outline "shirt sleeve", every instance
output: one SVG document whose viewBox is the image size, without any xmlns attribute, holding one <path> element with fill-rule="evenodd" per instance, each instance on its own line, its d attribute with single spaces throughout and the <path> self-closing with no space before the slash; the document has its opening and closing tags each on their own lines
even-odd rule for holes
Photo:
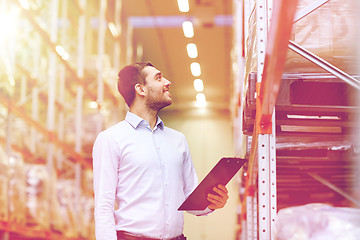
<svg viewBox="0 0 360 240">
<path fill-rule="evenodd" d="M 102 133 L 100 133 L 96 139 L 93 148 L 93 165 L 95 205 L 94 216 L 95 214 L 95 234 L 97 240 L 117 240 L 115 225 L 114 210 L 114 206 L 117 183 L 118 175 L 117 177 L 118 159 L 113 141 L 107 136 Z"/>
<path fill-rule="evenodd" d="M 184 194 L 186 199 L 197 186 L 199 182 L 191 157 L 188 145 L 186 140 L 184 136 L 184 140 L 186 148 L 186 153 L 184 161 L 183 170 Z M 207 215 L 212 212 L 214 211 L 212 209 L 206 208 L 205 210 L 197 211 L 186 211 L 189 213 L 198 216 L 203 216 Z"/>
</svg>

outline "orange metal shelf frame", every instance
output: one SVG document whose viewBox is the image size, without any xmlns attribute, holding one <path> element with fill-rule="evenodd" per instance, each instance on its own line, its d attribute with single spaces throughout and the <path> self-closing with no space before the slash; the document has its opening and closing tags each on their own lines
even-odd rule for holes
<svg viewBox="0 0 360 240">
<path fill-rule="evenodd" d="M 248 175 L 246 181 L 245 196 L 254 196 L 255 192 L 255 178 L 257 174 L 254 167 L 258 143 L 258 134 L 271 134 L 272 123 L 271 118 L 275 105 L 281 82 L 281 77 L 284 69 L 291 32 L 297 4 L 297 0 L 283 0 L 279 1 L 274 1 L 273 12 L 272 18 L 267 40 L 266 47 L 264 65 L 262 76 L 262 81 L 257 86 L 257 96 L 256 115 L 249 158 Z M 246 206 L 245 202 L 242 203 L 243 208 Z M 246 211 L 241 212 L 246 213 Z"/>
<path fill-rule="evenodd" d="M 71 161 L 75 163 L 79 163 L 85 167 L 88 168 L 92 168 L 92 166 L 86 159 L 82 157 L 82 155 L 76 152 L 68 145 L 64 142 L 59 140 L 58 135 L 54 132 L 50 131 L 44 127 L 37 121 L 36 121 L 27 115 L 24 110 L 23 110 L 19 107 L 14 106 L 9 100 L 0 94 L 0 104 L 8 108 L 11 113 L 21 118 L 22 119 L 31 126 L 33 127 L 46 137 L 49 142 L 53 143 L 60 148 L 71 157 Z"/>
<path fill-rule="evenodd" d="M 14 222 L 2 221 L 0 221 L 0 232 L 4 232 L 14 234 L 16 234 L 16 238 L 13 239 L 49 239 L 49 240 L 53 239 L 76 240 L 80 240 L 84 238 L 69 238 L 65 237 L 59 233 L 55 232 L 55 231 L 39 229 L 34 229 L 33 227 L 27 226 L 26 225 Z"/>
<path fill-rule="evenodd" d="M 24 15 L 33 26 L 35 29 L 40 35 L 45 42 L 50 48 L 58 57 L 58 58 L 65 67 L 68 72 L 69 72 L 71 76 L 79 85 L 83 87 L 85 92 L 90 98 L 91 99 L 95 101 L 97 100 L 97 96 L 89 89 L 88 84 L 85 83 L 84 79 L 78 77 L 76 72 L 70 65 L 68 61 L 63 59 L 56 50 L 56 48 L 57 44 L 51 41 L 49 34 L 42 28 L 41 27 L 37 22 L 32 11 L 27 9 L 24 9 L 18 1 L 15 1 L 20 8 L 21 8 Z M 109 91 L 110 87 L 106 82 L 104 82 L 105 86 L 107 86 L 103 89 L 106 91 L 106 96 L 107 96 L 111 99 L 114 104 L 117 104 L 117 99 L 111 91 Z M 75 95 L 74 91 L 72 94 Z"/>
<path fill-rule="evenodd" d="M 24 68 L 24 67 L 19 64 L 16 64 L 16 68 L 20 70 L 21 73 L 25 75 L 28 81 L 30 86 L 38 86 L 38 80 L 32 77 L 31 76 L 30 72 Z M 46 103 L 48 98 L 47 94 L 40 92 L 39 94 L 39 98 L 45 103 Z M 55 103 L 56 107 L 60 110 L 63 110 L 64 107 L 62 103 L 59 101 L 55 99 Z"/>
</svg>

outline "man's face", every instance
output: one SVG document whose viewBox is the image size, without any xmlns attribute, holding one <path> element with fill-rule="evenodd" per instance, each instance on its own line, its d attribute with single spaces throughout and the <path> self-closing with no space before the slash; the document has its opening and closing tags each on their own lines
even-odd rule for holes
<svg viewBox="0 0 360 240">
<path fill-rule="evenodd" d="M 146 74 L 144 90 L 146 94 L 146 103 L 148 107 L 154 110 L 159 110 L 171 104 L 172 102 L 171 96 L 169 90 L 171 82 L 164 78 L 161 72 L 155 68 L 150 66 L 146 66 L 142 71 Z"/>
</svg>

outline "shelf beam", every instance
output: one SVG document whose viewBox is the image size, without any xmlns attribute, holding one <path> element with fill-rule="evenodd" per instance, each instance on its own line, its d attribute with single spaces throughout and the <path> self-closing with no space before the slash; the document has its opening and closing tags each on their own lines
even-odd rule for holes
<svg viewBox="0 0 360 240">
<path fill-rule="evenodd" d="M 344 191 L 340 188 L 336 186 L 330 182 L 326 179 L 322 177 L 315 173 L 311 173 L 311 172 L 307 174 L 310 176 L 321 183 L 327 187 L 331 189 L 356 205 L 359 207 L 360 207 L 360 201 L 359 201 L 353 197 L 349 194 Z"/>
<path fill-rule="evenodd" d="M 333 75 L 359 90 L 360 90 L 360 81 L 334 66 L 323 59 L 312 53 L 311 52 L 292 41 L 289 41 L 289 45 L 288 45 L 291 50 L 322 68 Z"/>
<path fill-rule="evenodd" d="M 318 0 L 314 2 L 313 2 L 303 9 L 299 10 L 296 14 L 294 18 L 294 22 L 292 23 L 295 23 L 299 21 L 314 11 L 322 6 L 326 3 L 330 1 L 328 0 Z"/>
</svg>

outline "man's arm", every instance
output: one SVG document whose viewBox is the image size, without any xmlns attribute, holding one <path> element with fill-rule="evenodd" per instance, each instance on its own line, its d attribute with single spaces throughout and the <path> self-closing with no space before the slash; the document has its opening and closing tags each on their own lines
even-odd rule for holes
<svg viewBox="0 0 360 240">
<path fill-rule="evenodd" d="M 117 174 L 118 164 L 117 155 L 108 136 L 105 136 L 100 133 L 95 142 L 93 148 L 93 165 L 94 183 L 95 205 L 95 209 L 94 213 L 95 217 L 95 232 L 97 240 L 117 240 L 116 234 L 114 214 L 114 205 L 117 182 Z"/>
</svg>

